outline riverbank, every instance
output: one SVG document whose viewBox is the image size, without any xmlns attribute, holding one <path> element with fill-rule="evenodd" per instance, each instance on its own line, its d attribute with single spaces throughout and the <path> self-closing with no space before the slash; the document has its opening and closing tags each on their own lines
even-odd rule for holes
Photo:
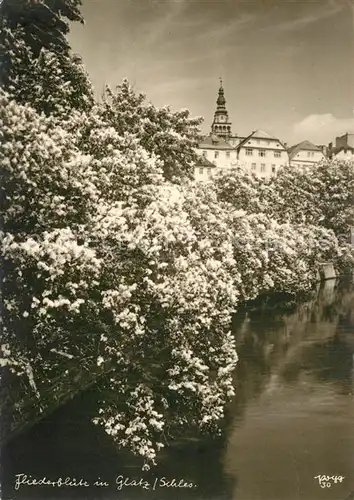
<svg viewBox="0 0 354 500">
<path fill-rule="evenodd" d="M 222 439 L 209 441 L 196 436 L 193 440 L 182 440 L 163 450 L 156 469 L 142 473 L 140 461 L 128 453 L 118 451 L 107 435 L 89 422 L 89 417 L 96 411 L 95 395 L 92 391 L 82 394 L 26 432 L 18 436 L 5 447 L 2 454 L 2 483 L 4 500 L 33 498 L 46 500 L 103 498 L 127 498 L 137 500 L 141 498 L 219 500 L 258 500 L 264 499 L 293 500 L 294 490 L 300 499 L 323 500 L 323 491 L 314 478 L 319 473 L 341 474 L 347 478 L 353 477 L 351 454 L 353 443 L 351 403 L 353 395 L 353 381 L 352 348 L 347 339 L 354 336 L 354 288 L 349 282 L 331 287 L 323 287 L 308 301 L 299 302 L 294 309 L 285 311 L 281 304 L 269 314 L 269 310 L 250 311 L 246 318 L 241 312 L 234 326 L 234 334 L 238 344 L 239 360 L 234 381 L 236 395 L 228 408 L 226 425 Z M 15 473 L 26 473 L 36 477 L 66 475 L 93 479 L 96 475 L 112 484 L 103 491 L 92 488 L 54 491 L 47 488 L 23 488 L 18 492 L 13 491 Z M 114 483 L 119 474 L 137 481 L 141 477 L 150 482 L 157 477 L 182 478 L 198 485 L 197 490 L 162 489 L 151 492 L 134 486 L 118 492 Z M 347 480 L 334 486 L 326 492 L 329 499 L 344 498 L 349 495 L 351 486 Z"/>
</svg>

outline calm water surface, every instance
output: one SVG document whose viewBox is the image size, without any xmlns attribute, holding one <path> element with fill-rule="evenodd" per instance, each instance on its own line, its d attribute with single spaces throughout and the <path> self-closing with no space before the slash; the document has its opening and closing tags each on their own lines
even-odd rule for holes
<svg viewBox="0 0 354 500">
<path fill-rule="evenodd" d="M 82 395 L 9 443 L 2 452 L 2 499 L 136 499 L 265 500 L 354 500 L 354 409 L 353 400 L 354 378 L 354 287 L 329 281 L 311 300 L 293 305 L 278 304 L 249 307 L 235 316 L 233 328 L 238 342 L 239 362 L 235 379 L 237 396 L 228 409 L 227 428 L 223 438 L 216 441 L 189 440 L 164 451 L 159 466 L 151 472 L 143 472 L 133 457 L 116 451 L 109 439 L 85 418 L 90 408 L 89 396 Z M 91 484 L 98 477 L 110 484 L 105 487 L 74 488 L 26 487 L 14 490 L 15 475 L 21 473 L 38 478 L 74 477 L 87 479 Z M 141 478 L 152 485 L 163 477 L 187 480 L 195 485 L 192 489 L 167 487 L 146 490 L 136 485 L 117 490 L 116 478 L 121 475 L 137 482 Z M 316 475 L 344 475 L 343 481 L 323 489 L 319 485 Z"/>
</svg>

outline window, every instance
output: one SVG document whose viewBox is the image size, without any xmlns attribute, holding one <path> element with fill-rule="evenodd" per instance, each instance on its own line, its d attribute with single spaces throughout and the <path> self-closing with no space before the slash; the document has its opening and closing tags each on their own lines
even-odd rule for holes
<svg viewBox="0 0 354 500">
<path fill-rule="evenodd" d="M 261 164 L 261 172 L 265 172 L 266 166 L 265 164 Z"/>
<path fill-rule="evenodd" d="M 253 169 L 251 170 L 256 170 L 256 163 L 252 163 L 251 168 Z"/>
<path fill-rule="evenodd" d="M 276 171 L 276 165 L 272 164 L 272 173 L 275 173 Z"/>
<path fill-rule="evenodd" d="M 253 149 L 251 148 L 246 148 L 246 156 L 252 156 L 253 154 Z"/>
<path fill-rule="evenodd" d="M 281 152 L 279 151 L 275 151 L 274 154 L 275 159 L 276 158 L 280 158 L 281 156 Z"/>
<path fill-rule="evenodd" d="M 219 152 L 217 151 L 215 151 L 214 156 L 216 158 L 220 157 L 219 156 Z"/>
<path fill-rule="evenodd" d="M 203 151 L 203 155 L 206 159 L 207 155 L 207 151 Z"/>
<path fill-rule="evenodd" d="M 208 168 L 207 171 L 208 177 L 211 178 L 211 168 Z"/>
<path fill-rule="evenodd" d="M 230 158 L 230 153 L 228 150 L 226 153 L 226 158 Z"/>
<path fill-rule="evenodd" d="M 259 145 L 260 144 L 260 140 L 257 140 L 257 144 Z"/>
<path fill-rule="evenodd" d="M 203 168 L 199 168 L 199 174 L 202 175 L 203 175 L 204 169 Z"/>
<path fill-rule="evenodd" d="M 307 154 L 308 157 L 313 157 L 314 156 L 314 152 L 310 152 L 310 150 Z"/>
<path fill-rule="evenodd" d="M 266 151 L 264 149 L 260 149 L 259 152 L 258 151 L 260 157 L 265 157 L 266 155 Z"/>
</svg>

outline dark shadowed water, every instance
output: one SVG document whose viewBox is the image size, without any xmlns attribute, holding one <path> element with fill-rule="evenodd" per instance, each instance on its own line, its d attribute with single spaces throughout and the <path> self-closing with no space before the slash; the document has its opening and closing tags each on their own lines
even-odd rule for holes
<svg viewBox="0 0 354 500">
<path fill-rule="evenodd" d="M 354 285 L 339 285 L 329 280 L 309 301 L 295 304 L 269 303 L 241 311 L 235 316 L 233 328 L 238 342 L 239 362 L 235 379 L 237 396 L 228 409 L 227 428 L 223 439 L 211 441 L 188 440 L 165 450 L 156 469 L 144 473 L 134 458 L 116 451 L 109 438 L 86 419 L 89 404 L 89 395 L 82 395 L 9 443 L 2 452 L 2 499 L 139 499 L 272 500 L 354 500 L 354 410 L 353 399 L 354 377 Z M 60 476 L 86 480 L 90 487 L 21 486 L 19 490 L 14 489 L 16 474 L 55 480 Z M 321 488 L 317 475 L 342 476 L 342 481 L 326 480 Z M 176 487 L 169 483 L 174 477 L 178 483 L 182 478 L 193 487 Z M 133 484 L 118 489 L 120 476 Z M 110 486 L 91 486 L 98 477 Z M 140 478 L 149 484 L 150 489 L 145 489 L 139 484 Z"/>
</svg>

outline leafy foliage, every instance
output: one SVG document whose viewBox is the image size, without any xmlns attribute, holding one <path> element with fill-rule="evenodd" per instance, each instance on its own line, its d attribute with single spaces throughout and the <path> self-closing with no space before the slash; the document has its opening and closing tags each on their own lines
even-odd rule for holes
<svg viewBox="0 0 354 500">
<path fill-rule="evenodd" d="M 157 108 L 150 102 L 145 103 L 145 95 L 141 93 L 136 93 L 127 80 L 123 81 L 114 91 L 107 87 L 103 96 L 103 103 L 100 109 L 101 116 L 107 122 L 121 135 L 128 133 L 135 135 L 144 149 L 153 154 L 161 161 L 165 179 L 178 183 L 185 178 L 193 179 L 194 167 L 197 157 L 195 151 L 201 138 L 199 126 L 202 120 L 198 118 L 190 118 L 188 110 L 172 112 L 169 107 Z"/>
<path fill-rule="evenodd" d="M 25 45 L 29 47 L 34 56 L 38 57 L 40 52 L 43 47 L 58 54 L 61 53 L 68 55 L 70 49 L 65 36 L 69 33 L 69 21 L 77 21 L 83 23 L 83 19 L 80 12 L 81 0 L 2 0 L 0 7 L 0 17 L 7 27 L 16 34 L 20 32 Z"/>
<path fill-rule="evenodd" d="M 268 202 L 268 212 L 278 220 L 283 220 L 318 225 L 334 231 L 338 235 L 348 234 L 354 220 L 354 170 L 353 163 L 349 161 L 334 160 L 332 161 L 325 161 L 310 167 L 296 169 L 289 167 L 284 169 L 271 181 L 269 193 L 278 193 L 278 201 L 270 194 Z"/>
<path fill-rule="evenodd" d="M 1 84 L 13 97 L 18 103 L 29 104 L 40 112 L 53 115 L 67 116 L 72 108 L 83 110 L 91 107 L 93 103 L 93 90 L 79 56 L 71 54 L 70 48 L 65 37 L 69 30 L 69 24 L 65 19 L 76 21 L 83 21 L 79 12 L 80 1 L 74 0 L 47 1 L 22 0 L 3 0 L 0 6 L 0 42 Z"/>
</svg>

